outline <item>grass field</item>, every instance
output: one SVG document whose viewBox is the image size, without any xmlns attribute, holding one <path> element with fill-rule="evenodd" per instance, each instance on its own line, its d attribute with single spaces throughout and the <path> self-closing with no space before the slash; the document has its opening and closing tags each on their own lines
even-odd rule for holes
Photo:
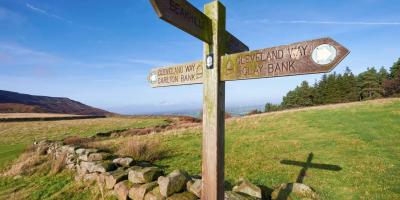
<svg viewBox="0 0 400 200">
<path fill-rule="evenodd" d="M 341 171 L 322 170 L 310 168 L 303 182 L 317 189 L 323 199 L 400 199 L 400 99 L 387 99 L 366 102 L 329 106 L 273 113 L 228 120 L 226 129 L 225 164 L 225 175 L 229 185 L 233 184 L 241 177 L 246 178 L 259 185 L 271 188 L 281 183 L 295 182 L 302 167 L 281 164 L 281 160 L 289 160 L 305 162 L 311 151 L 314 155 L 312 163 L 336 165 L 342 167 Z M 169 171 L 179 168 L 187 170 L 192 174 L 201 174 L 201 128 L 181 131 L 173 131 L 169 134 L 145 136 L 138 136 L 134 139 L 163 141 L 163 147 L 169 154 L 166 158 L 157 162 L 158 165 L 164 166 Z M 108 146 L 123 144 L 126 139 L 116 139 L 104 142 Z"/>
<path fill-rule="evenodd" d="M 228 120 L 226 124 L 225 167 L 225 173 L 228 189 L 242 176 L 259 185 L 270 188 L 281 183 L 295 182 L 301 167 L 282 164 L 281 160 L 289 160 L 306 162 L 308 155 L 312 152 L 314 156 L 311 163 L 326 164 L 339 166 L 343 170 L 337 171 L 309 168 L 304 179 L 304 183 L 316 189 L 322 199 L 400 199 L 400 99 L 386 99 L 373 101 L 273 113 L 233 119 Z M 156 162 L 168 172 L 178 168 L 186 170 L 192 174 L 201 174 L 201 128 L 195 128 L 182 130 L 174 130 L 159 134 L 121 138 L 116 138 L 103 141 L 99 144 L 110 146 L 123 145 L 128 139 L 141 140 L 156 140 L 161 141 L 161 147 L 168 153 L 166 157 Z M 30 199 L 61 199 L 66 196 L 70 199 L 87 199 L 92 193 L 83 189 L 78 190 L 68 174 L 63 173 L 54 178 L 38 175 L 27 177 L 14 181 L 10 178 L 0 178 L 0 198 L 10 198 L 9 192 L 18 189 L 22 192 L 33 194 Z M 2 145 L 16 145 L 24 143 L 14 141 L 22 139 L 25 143 L 35 139 L 48 137 L 49 133 L 59 133 L 56 125 L 34 129 L 30 128 L 29 124 L 19 123 L 10 127 L 0 126 L 0 130 L 9 130 L 0 132 L 0 136 L 5 139 Z M 101 125 L 104 130 L 115 123 L 106 124 L 102 122 L 89 128 L 84 123 L 75 125 L 64 132 L 84 135 L 88 136 L 99 130 Z M 53 138 L 61 138 L 66 134 L 58 134 Z M 58 188 L 48 189 L 47 185 L 53 185 Z M 83 191 L 74 195 L 73 190 Z M 30 139 L 20 136 L 21 133 Z M 53 132 L 46 131 L 49 127 Z M 34 137 L 29 133 L 36 133 Z"/>
<path fill-rule="evenodd" d="M 117 130 L 121 130 L 131 128 L 140 128 L 151 127 L 167 123 L 164 118 L 139 118 L 117 117 L 112 118 L 90 119 L 43 122 L 11 122 L 4 123 L 0 122 L 0 168 L 2 167 L 11 160 L 15 159 L 23 150 L 26 146 L 31 144 L 35 141 L 46 139 L 62 139 L 68 136 L 81 136 L 88 137 L 100 132 L 105 132 Z"/>
<path fill-rule="evenodd" d="M 80 115 L 62 114 L 44 113 L 0 113 L 0 118 L 37 118 L 54 117 L 69 117 L 78 116 Z"/>
</svg>

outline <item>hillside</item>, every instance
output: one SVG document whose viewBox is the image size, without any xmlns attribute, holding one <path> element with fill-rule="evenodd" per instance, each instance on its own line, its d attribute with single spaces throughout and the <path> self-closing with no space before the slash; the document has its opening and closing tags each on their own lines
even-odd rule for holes
<svg viewBox="0 0 400 200">
<path fill-rule="evenodd" d="M 302 167 L 290 163 L 306 162 L 309 156 L 313 156 L 302 182 L 314 188 L 322 199 L 400 199 L 400 182 L 397 177 L 400 172 L 400 139 L 400 99 L 383 99 L 353 103 L 307 108 L 227 119 L 226 123 L 225 140 L 225 164 L 226 188 L 229 189 L 242 177 L 260 186 L 267 191 L 282 183 L 295 182 L 300 176 Z M 90 140 L 85 145 L 98 148 L 103 148 L 117 153 L 126 147 L 134 145 L 152 144 L 145 152 L 156 157 L 155 165 L 162 167 L 167 173 L 179 168 L 195 175 L 201 173 L 201 124 L 199 126 L 176 130 L 172 129 L 159 134 L 128 136 L 117 136 Z M 54 133 L 58 134 L 56 138 L 66 137 L 65 133 L 88 137 L 99 131 L 117 131 L 124 128 L 123 124 L 129 122 L 129 127 L 149 127 L 166 123 L 163 119 L 147 118 L 145 122 L 128 119 L 111 117 L 105 119 L 83 120 L 78 123 L 64 122 L 40 123 L 18 123 L 0 124 L 0 137 L 4 138 L 2 157 L 10 157 L 11 149 L 15 149 L 13 156 L 22 151 L 21 140 L 26 145 L 33 139 L 53 138 Z M 64 171 L 56 176 L 41 171 L 32 175 L 25 175 L 17 180 L 12 177 L 0 177 L 0 199 L 9 199 L 15 196 L 19 199 L 66 199 L 101 199 L 101 193 L 97 186 L 86 186 L 74 180 L 74 175 Z M 321 165 L 328 165 L 328 168 L 317 168 Z M 17 191 L 12 195 L 9 191 Z M 105 124 L 106 119 L 109 123 Z"/>
<path fill-rule="evenodd" d="M 111 115 L 112 113 L 96 108 L 86 105 L 77 101 L 72 100 L 68 98 L 53 97 L 43 96 L 38 96 L 7 91 L 0 90 L 0 113 L 54 113 L 65 114 L 88 115 L 94 115 L 98 116 L 103 115 Z"/>
</svg>

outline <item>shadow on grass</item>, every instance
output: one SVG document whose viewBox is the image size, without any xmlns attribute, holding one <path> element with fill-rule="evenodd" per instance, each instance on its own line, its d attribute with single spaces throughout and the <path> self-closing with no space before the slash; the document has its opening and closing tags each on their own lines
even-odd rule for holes
<svg viewBox="0 0 400 200">
<path fill-rule="evenodd" d="M 291 160 L 283 160 L 279 162 L 282 164 L 295 166 L 302 167 L 298 176 L 296 180 L 296 183 L 303 183 L 304 179 L 307 175 L 307 171 L 309 168 L 325 170 L 332 171 L 339 171 L 343 169 L 340 166 L 336 165 L 324 164 L 312 163 L 312 158 L 313 160 L 314 155 L 311 151 L 309 154 L 306 162 L 295 161 Z M 288 184 L 286 189 L 280 191 L 277 199 L 288 199 L 288 198 L 290 194 L 293 190 L 293 183 L 289 184 Z"/>
</svg>

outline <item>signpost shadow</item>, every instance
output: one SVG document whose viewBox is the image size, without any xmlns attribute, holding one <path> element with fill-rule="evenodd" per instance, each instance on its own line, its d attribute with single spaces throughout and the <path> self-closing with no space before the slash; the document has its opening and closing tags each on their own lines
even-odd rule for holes
<svg viewBox="0 0 400 200">
<path fill-rule="evenodd" d="M 289 160 L 281 160 L 280 163 L 285 165 L 289 165 L 302 167 L 298 176 L 296 180 L 296 183 L 303 183 L 304 179 L 307 175 L 307 172 L 309 168 L 325 170 L 332 171 L 339 171 L 343 169 L 338 165 L 325 164 L 313 163 L 312 162 L 314 155 L 311 151 L 309 154 L 306 162 L 297 161 Z M 293 183 L 290 183 L 285 190 L 281 190 L 279 194 L 278 195 L 278 199 L 287 199 L 290 194 L 293 190 Z"/>
</svg>

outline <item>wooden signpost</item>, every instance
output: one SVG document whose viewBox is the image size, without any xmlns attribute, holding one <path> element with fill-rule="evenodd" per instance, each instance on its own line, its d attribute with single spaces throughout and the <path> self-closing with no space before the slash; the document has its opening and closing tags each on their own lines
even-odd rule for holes
<svg viewBox="0 0 400 200">
<path fill-rule="evenodd" d="M 280 46 L 258 50 L 230 55 L 224 56 L 222 58 L 222 72 L 221 81 L 227 81 L 244 79 L 265 78 L 306 74 L 311 74 L 329 72 L 348 55 L 349 51 L 344 47 L 335 41 L 329 38 L 323 38 L 321 39 L 313 40 L 296 43 L 288 45 Z"/>
<path fill-rule="evenodd" d="M 203 62 L 201 61 L 191 63 L 165 67 L 156 68 L 151 71 L 148 77 L 148 79 L 152 87 L 162 87 L 178 85 L 199 84 L 203 83 Z"/>
<path fill-rule="evenodd" d="M 202 199 L 211 200 L 224 200 L 224 135 L 225 81 L 297 75 L 329 72 L 349 54 L 349 50 L 330 38 L 325 38 L 247 52 L 249 47 L 225 30 L 226 18 L 226 9 L 219 1 L 214 1 L 205 5 L 205 13 L 200 11 L 185 0 L 150 0 L 158 16 L 162 19 L 203 41 L 204 45 L 204 55 L 203 60 L 186 64 L 156 68 L 151 71 L 148 77 L 149 82 L 152 87 L 161 87 L 192 84 L 203 84 L 203 122 L 202 155 Z"/>
</svg>

